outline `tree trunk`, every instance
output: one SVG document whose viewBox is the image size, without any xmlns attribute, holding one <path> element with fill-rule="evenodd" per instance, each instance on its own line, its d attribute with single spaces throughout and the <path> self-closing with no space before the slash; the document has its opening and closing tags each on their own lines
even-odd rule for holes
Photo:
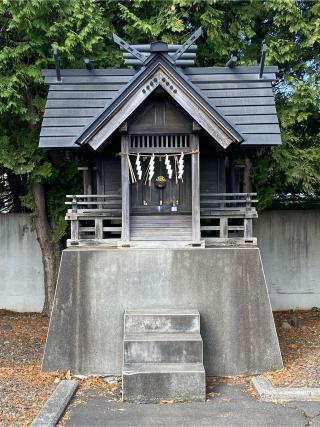
<svg viewBox="0 0 320 427">
<path fill-rule="evenodd" d="M 245 165 L 243 179 L 243 191 L 246 193 L 251 193 L 252 191 L 251 173 L 252 167 L 252 162 L 250 158 L 246 154 L 245 161 Z"/>
<path fill-rule="evenodd" d="M 7 178 L 8 185 L 10 193 L 10 197 L 12 201 L 12 205 L 10 211 L 13 212 L 22 212 L 22 206 L 20 196 L 23 192 L 24 184 L 20 175 L 17 175 L 10 170 L 6 170 Z"/>
<path fill-rule="evenodd" d="M 44 270 L 44 278 L 45 300 L 43 310 L 43 314 L 50 315 L 53 303 L 61 253 L 60 245 L 53 240 L 53 234 L 47 215 L 44 189 L 43 185 L 35 181 L 32 186 L 36 209 L 34 221 L 37 237 L 42 253 L 42 259 Z"/>
</svg>

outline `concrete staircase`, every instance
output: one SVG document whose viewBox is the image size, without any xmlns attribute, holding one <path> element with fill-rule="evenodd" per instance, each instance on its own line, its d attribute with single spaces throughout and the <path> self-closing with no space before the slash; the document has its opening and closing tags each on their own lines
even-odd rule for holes
<svg viewBox="0 0 320 427">
<path fill-rule="evenodd" d="M 124 317 L 124 345 L 123 368 L 123 400 L 134 402 L 154 402 L 164 399 L 172 400 L 176 399 L 198 401 L 205 401 L 205 373 L 203 365 L 203 345 L 200 333 L 200 314 L 197 310 L 167 309 L 144 309 L 140 310 L 126 310 Z"/>
</svg>

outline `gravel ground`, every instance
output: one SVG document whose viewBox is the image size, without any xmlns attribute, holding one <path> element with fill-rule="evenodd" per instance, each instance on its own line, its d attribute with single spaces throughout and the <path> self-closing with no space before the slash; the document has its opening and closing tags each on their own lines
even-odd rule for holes
<svg viewBox="0 0 320 427">
<path fill-rule="evenodd" d="M 284 369 L 270 373 L 265 375 L 274 385 L 294 387 L 308 386 L 313 387 L 320 387 L 320 308 L 315 308 L 311 310 L 299 311 L 274 312 L 274 314 L 284 366 Z M 284 328 L 284 322 L 294 325 L 299 327 Z"/>
<path fill-rule="evenodd" d="M 68 372 L 41 373 L 41 363 L 49 321 L 47 317 L 37 314 L 20 314 L 0 310 L 0 427 L 29 426 L 61 379 L 73 379 L 73 374 Z M 96 389 L 105 396 L 109 396 L 110 399 L 117 400 L 121 399 L 120 390 L 120 384 L 117 380 L 107 381 L 96 376 L 92 376 L 84 379 L 80 379 L 79 396 L 89 388 Z"/>
<path fill-rule="evenodd" d="M 58 372 L 47 374 L 41 372 L 41 362 L 48 325 L 48 318 L 38 314 L 18 314 L 0 310 L 0 426 L 29 426 L 32 421 L 60 380 L 73 378 L 72 373 Z M 275 317 L 285 369 L 265 374 L 274 384 L 282 386 L 319 386 L 320 382 L 320 308 L 308 311 L 275 312 Z M 120 388 L 121 384 L 117 381 L 107 381 L 93 376 L 80 381 L 80 387 L 74 402 L 81 400 L 82 393 L 89 388 L 97 390 L 112 401 L 121 399 Z M 246 382 L 249 388 L 249 379 L 235 379 L 226 380 L 220 379 L 210 379 L 209 382 L 227 382 L 231 383 Z M 294 324 L 299 327 L 282 328 L 283 322 Z"/>
<path fill-rule="evenodd" d="M 32 420 L 55 387 L 54 380 L 56 375 L 40 373 L 40 366 L 48 325 L 48 318 L 37 314 L 21 315 L 14 313 L 0 311 L 0 426 L 28 426 Z"/>
</svg>

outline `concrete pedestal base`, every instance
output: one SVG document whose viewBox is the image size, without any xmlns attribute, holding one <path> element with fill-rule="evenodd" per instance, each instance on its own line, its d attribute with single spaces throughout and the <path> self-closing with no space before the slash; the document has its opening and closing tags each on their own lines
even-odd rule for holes
<svg viewBox="0 0 320 427">
<path fill-rule="evenodd" d="M 196 308 L 201 314 L 201 333 L 204 345 L 204 364 L 207 375 L 226 376 L 259 374 L 269 370 L 282 368 L 282 361 L 258 248 L 164 249 L 99 249 L 71 248 L 63 251 L 56 294 L 43 361 L 43 371 L 68 370 L 80 374 L 100 374 L 121 375 L 122 368 L 123 316 L 125 309 L 147 307 Z"/>
</svg>

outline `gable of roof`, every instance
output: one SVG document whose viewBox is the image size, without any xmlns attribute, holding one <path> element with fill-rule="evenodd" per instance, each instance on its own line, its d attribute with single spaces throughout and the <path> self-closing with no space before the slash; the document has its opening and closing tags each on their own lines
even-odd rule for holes
<svg viewBox="0 0 320 427">
<path fill-rule="evenodd" d="M 196 67 L 186 68 L 181 71 L 197 89 L 199 93 L 203 93 L 209 103 L 233 125 L 238 129 L 244 139 L 241 146 L 267 146 L 281 144 L 280 132 L 271 82 L 275 80 L 276 67 L 265 67 L 263 79 L 259 79 L 259 67 L 239 67 L 234 68 L 222 67 Z M 75 142 L 88 124 L 104 110 L 118 94 L 121 89 L 136 75 L 137 71 L 133 69 L 98 69 L 89 71 L 85 69 L 78 70 L 61 70 L 62 81 L 57 83 L 55 70 L 44 70 L 45 83 L 50 85 L 46 107 L 41 130 L 39 146 L 45 148 L 80 148 Z"/>
<path fill-rule="evenodd" d="M 241 142 L 243 139 L 235 127 L 230 124 L 207 100 L 205 95 L 200 92 L 189 80 L 185 75 L 172 65 L 165 55 L 160 54 L 150 58 L 145 68 L 141 68 L 137 73 L 117 95 L 111 102 L 84 130 L 80 136 L 75 142 L 80 144 L 89 143 L 93 149 L 99 149 L 111 135 L 149 96 L 159 85 L 204 129 L 225 149 L 233 142 Z"/>
</svg>

